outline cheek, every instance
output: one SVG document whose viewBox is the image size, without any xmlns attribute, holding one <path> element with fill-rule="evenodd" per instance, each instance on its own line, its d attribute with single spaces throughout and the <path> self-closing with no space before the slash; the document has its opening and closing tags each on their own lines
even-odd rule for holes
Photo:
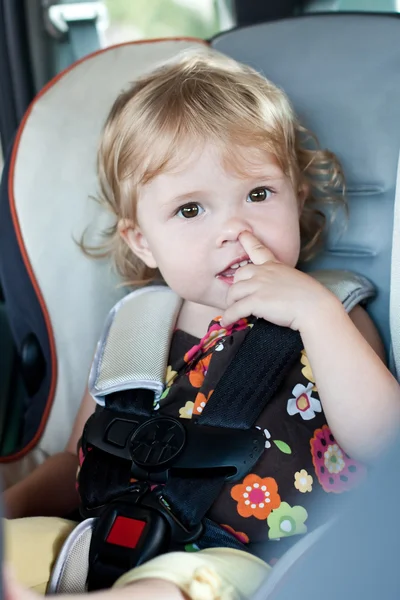
<svg viewBox="0 0 400 600">
<path fill-rule="evenodd" d="M 193 274 L 201 275 L 208 262 L 203 249 L 202 238 L 199 239 L 196 234 L 186 232 L 181 230 L 177 231 L 174 230 L 165 235 L 154 236 L 152 246 L 153 254 L 160 270 L 167 283 L 171 282 L 188 280 L 193 277 Z"/>
<path fill-rule="evenodd" d="M 286 214 L 280 216 L 282 217 L 270 223 L 267 231 L 264 231 L 260 238 L 264 243 L 273 253 L 280 262 L 293 267 L 297 264 L 300 251 L 300 228 L 297 213 L 293 213 Z"/>
</svg>

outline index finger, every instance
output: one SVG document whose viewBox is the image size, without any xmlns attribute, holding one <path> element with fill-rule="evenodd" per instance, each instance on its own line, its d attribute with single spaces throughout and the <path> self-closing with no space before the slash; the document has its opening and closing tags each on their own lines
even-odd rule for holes
<svg viewBox="0 0 400 600">
<path fill-rule="evenodd" d="M 276 259 L 273 253 L 258 240 L 253 234 L 248 231 L 244 231 L 239 235 L 239 240 L 249 257 L 253 264 L 260 265 L 270 261 L 276 262 Z"/>
</svg>

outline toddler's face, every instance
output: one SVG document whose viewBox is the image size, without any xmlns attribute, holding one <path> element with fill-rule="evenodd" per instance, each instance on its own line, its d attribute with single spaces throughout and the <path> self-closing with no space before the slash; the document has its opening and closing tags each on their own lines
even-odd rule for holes
<svg viewBox="0 0 400 600">
<path fill-rule="evenodd" d="M 248 258 L 239 240 L 240 233 L 246 230 L 251 231 L 281 262 L 294 267 L 298 260 L 300 248 L 299 213 L 299 202 L 290 180 L 281 170 L 272 156 L 262 158 L 259 152 L 241 149 L 240 154 L 246 155 L 246 176 L 239 175 L 232 170 L 227 170 L 218 149 L 213 144 L 206 144 L 199 150 L 194 150 L 178 169 L 158 175 L 140 190 L 137 209 L 137 225 L 128 235 L 127 240 L 134 252 L 150 267 L 158 267 L 167 284 L 183 299 L 217 309 L 215 315 L 225 309 L 228 286 L 232 284 L 235 268 Z"/>
</svg>

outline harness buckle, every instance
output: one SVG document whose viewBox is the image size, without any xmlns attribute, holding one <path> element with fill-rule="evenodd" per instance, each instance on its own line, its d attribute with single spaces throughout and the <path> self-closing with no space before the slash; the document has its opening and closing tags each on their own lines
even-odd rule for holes
<svg viewBox="0 0 400 600">
<path fill-rule="evenodd" d="M 124 495 L 106 506 L 98 518 L 94 527 L 89 555 L 89 561 L 88 590 L 95 590 L 110 587 L 120 575 L 136 566 L 144 563 L 156 556 L 166 552 L 174 546 L 178 546 L 193 542 L 201 536 L 203 529 L 203 524 L 199 524 L 192 529 L 185 527 L 175 515 L 162 495 L 162 489 L 151 490 L 146 486 L 141 488 L 141 493 Z"/>
<path fill-rule="evenodd" d="M 193 542 L 200 538 L 203 532 L 203 524 L 200 522 L 192 528 L 186 527 L 178 518 L 173 511 L 168 503 L 163 496 L 163 492 L 162 487 L 157 490 L 155 490 L 144 496 L 141 501 L 142 505 L 159 512 L 168 523 L 170 530 L 170 544 L 182 546 Z"/>
</svg>

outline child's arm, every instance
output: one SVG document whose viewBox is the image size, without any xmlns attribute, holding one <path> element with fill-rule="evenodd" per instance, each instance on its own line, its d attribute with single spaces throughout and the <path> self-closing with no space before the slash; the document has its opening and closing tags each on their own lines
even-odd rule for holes
<svg viewBox="0 0 400 600">
<path fill-rule="evenodd" d="M 315 305 L 313 314 L 305 318 L 299 328 L 313 373 L 327 420 L 338 442 L 348 454 L 361 460 L 369 460 L 379 452 L 398 429 L 400 421 L 400 387 L 383 363 L 384 353 L 381 340 L 370 318 L 361 307 L 356 307 L 348 316 L 336 297 L 329 295 Z"/>
<path fill-rule="evenodd" d="M 316 280 L 294 268 L 279 262 L 250 232 L 240 234 L 240 242 L 253 263 L 237 270 L 234 280 L 227 297 L 228 307 L 223 316 L 222 322 L 225 326 L 250 314 L 270 321 L 278 325 L 289 327 L 300 332 L 314 376 L 327 420 L 337 441 L 349 455 L 364 461 L 373 458 L 387 443 L 400 424 L 400 387 L 379 356 L 383 356 L 382 346 L 379 337 L 368 316 L 361 308 L 354 309 L 349 317 L 338 299 Z"/>
<path fill-rule="evenodd" d="M 95 402 L 86 389 L 81 403 L 68 444 L 65 450 L 49 458 L 28 476 L 4 492 L 3 498 L 6 516 L 13 518 L 41 515 L 46 516 L 65 516 L 79 506 L 79 499 L 75 484 L 78 464 L 77 449 L 77 444 L 82 434 L 86 421 L 95 409 Z"/>
</svg>

